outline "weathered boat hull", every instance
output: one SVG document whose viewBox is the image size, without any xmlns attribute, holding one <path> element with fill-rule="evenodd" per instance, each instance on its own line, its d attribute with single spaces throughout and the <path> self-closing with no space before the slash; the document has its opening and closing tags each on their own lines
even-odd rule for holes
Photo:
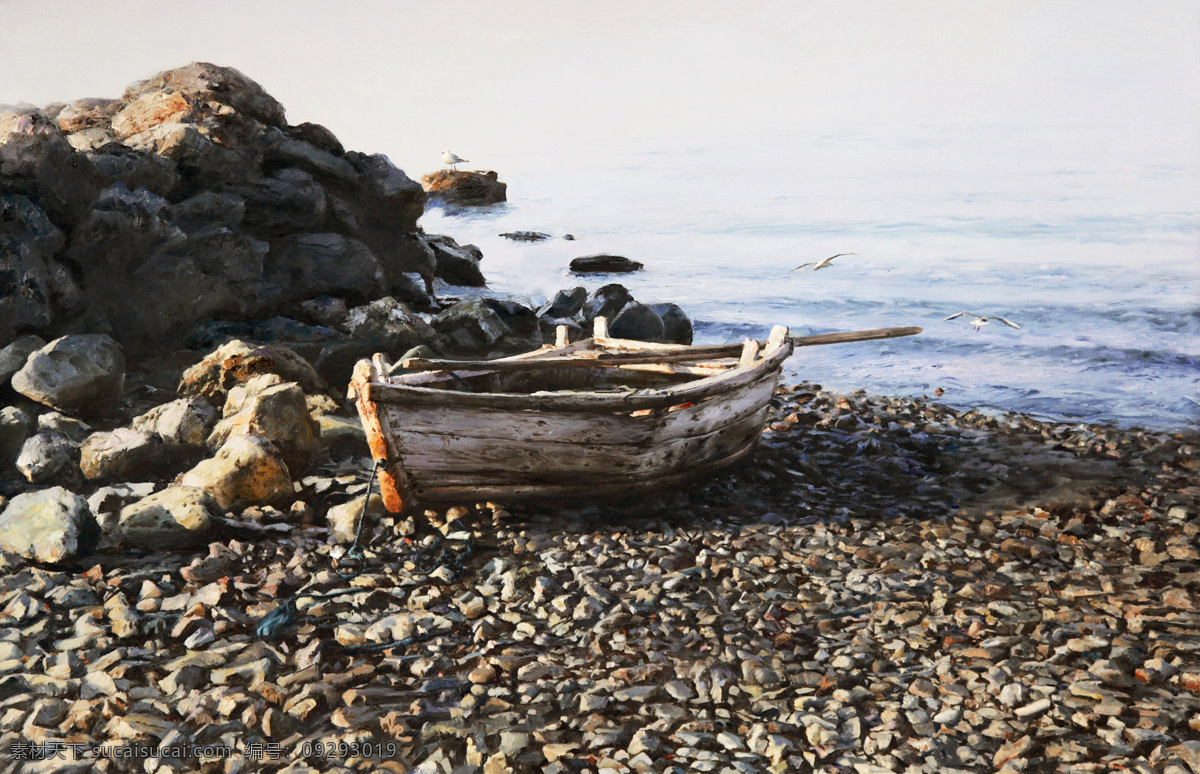
<svg viewBox="0 0 1200 774">
<path fill-rule="evenodd" d="M 354 387 L 375 458 L 388 460 L 380 475 L 386 505 L 394 512 L 421 502 L 481 499 L 499 500 L 612 497 L 675 484 L 733 463 L 751 451 L 767 420 L 770 399 L 779 382 L 782 364 L 793 348 L 780 327 L 760 359 L 755 351 L 731 362 L 675 363 L 661 367 L 664 374 L 689 374 L 673 385 L 618 393 L 565 390 L 529 393 L 465 392 L 428 386 L 431 377 L 409 375 L 388 379 L 381 363 L 360 363 Z M 525 356 L 530 361 L 592 346 L 608 351 L 650 350 L 656 345 L 600 338 L 565 348 L 551 348 Z M 471 372 L 457 372 L 456 380 L 488 373 L 486 361 Z M 626 369 L 620 375 L 632 379 L 641 372 Z M 629 365 L 627 369 L 648 369 L 648 365 Z"/>
</svg>

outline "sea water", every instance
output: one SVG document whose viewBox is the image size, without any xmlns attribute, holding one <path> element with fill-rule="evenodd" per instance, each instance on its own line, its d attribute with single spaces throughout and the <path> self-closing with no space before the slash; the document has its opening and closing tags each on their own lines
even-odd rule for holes
<svg viewBox="0 0 1200 774">
<path fill-rule="evenodd" d="M 484 208 L 428 207 L 421 226 L 482 248 L 489 291 L 542 301 L 561 288 L 621 282 L 642 302 L 675 301 L 693 318 L 697 344 L 765 337 L 773 324 L 783 324 L 797 335 L 898 326 L 922 326 L 924 333 L 904 339 L 799 349 L 786 365 L 789 379 L 814 381 L 831 390 L 933 396 L 953 406 L 1028 412 L 1048 418 L 1167 428 L 1194 427 L 1200 414 L 1200 182 L 1194 147 L 1111 150 L 1100 132 L 1043 133 L 1029 127 L 814 132 L 759 138 L 736 137 L 682 146 L 660 141 L 597 141 L 499 159 L 494 166 L 508 184 L 508 203 Z M 645 269 L 634 274 L 573 276 L 566 269 L 571 258 L 594 253 L 618 254 L 644 263 Z M 1006 317 L 1020 325 L 1019 331 L 995 321 L 976 332 L 964 319 L 942 320 L 959 310 Z M 553 237 L 537 244 L 507 240 L 499 234 L 519 230 L 545 231 Z M 821 271 L 791 271 L 796 265 L 847 252 Z"/>
</svg>

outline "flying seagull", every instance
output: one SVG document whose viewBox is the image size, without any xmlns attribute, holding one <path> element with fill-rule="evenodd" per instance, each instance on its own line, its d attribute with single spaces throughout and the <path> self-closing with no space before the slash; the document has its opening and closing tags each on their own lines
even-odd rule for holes
<svg viewBox="0 0 1200 774">
<path fill-rule="evenodd" d="M 991 319 L 1000 321 L 1004 324 L 1016 329 L 1020 329 L 1020 326 L 1005 318 L 996 315 L 986 316 L 982 316 L 966 311 L 961 311 L 943 319 L 946 321 L 952 320 L 965 315 L 971 319 L 967 322 L 978 331 L 983 326 L 987 325 Z"/>
<path fill-rule="evenodd" d="M 851 255 L 857 255 L 857 253 L 840 253 L 818 261 L 812 262 L 807 262 L 789 271 L 789 273 L 797 271 L 806 267 L 811 266 L 813 271 L 819 270 L 828 267 L 834 259 L 842 256 Z"/>
<path fill-rule="evenodd" d="M 451 166 L 453 171 L 457 171 L 456 166 L 459 163 L 468 163 L 468 160 L 463 159 L 448 150 L 443 150 L 441 158 L 444 164 Z"/>
</svg>

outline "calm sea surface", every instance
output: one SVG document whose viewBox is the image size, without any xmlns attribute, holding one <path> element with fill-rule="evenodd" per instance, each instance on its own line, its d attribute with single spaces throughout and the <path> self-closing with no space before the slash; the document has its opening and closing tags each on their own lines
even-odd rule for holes
<svg viewBox="0 0 1200 774">
<path fill-rule="evenodd" d="M 685 148 L 620 140 L 490 161 L 510 187 L 507 205 L 461 212 L 430 206 L 422 227 L 481 247 L 491 291 L 542 300 L 560 288 L 622 282 L 643 302 L 676 301 L 692 317 L 700 344 L 764 337 L 773 324 L 789 325 L 794 335 L 894 326 L 923 325 L 924 334 L 907 339 L 798 350 L 787 366 L 791 378 L 812 380 L 832 389 L 920 395 L 943 388 L 943 401 L 959 406 L 1018 410 L 1056 418 L 1173 428 L 1197 425 L 1200 409 L 1200 177 L 1190 150 L 1111 153 L 1100 139 L 1080 143 L 1068 132 L 1051 136 L 1000 128 L 877 135 L 845 132 L 725 141 Z M 565 269 L 570 258 L 600 252 L 620 254 L 645 263 L 645 271 L 630 275 L 574 277 Z M 1018 331 L 994 322 L 977 333 L 962 320 L 941 319 L 961 310 L 1004 316 L 1022 325 Z M 841 252 L 853 252 L 822 271 L 789 272 L 795 265 Z M 542 243 L 511 242 L 499 233 L 533 229 L 555 235 Z"/>
</svg>

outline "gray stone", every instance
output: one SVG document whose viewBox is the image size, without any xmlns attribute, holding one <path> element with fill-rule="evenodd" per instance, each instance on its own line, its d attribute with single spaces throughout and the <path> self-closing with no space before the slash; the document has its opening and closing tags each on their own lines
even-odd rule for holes
<svg viewBox="0 0 1200 774">
<path fill-rule="evenodd" d="M 45 346 L 46 342 L 42 338 L 35 336 L 19 336 L 7 346 L 0 350 L 0 386 L 6 384 L 13 375 L 23 367 L 30 354 Z"/>
<path fill-rule="evenodd" d="M 153 548 L 168 549 L 199 547 L 209 542 L 213 517 L 221 515 L 216 502 L 206 491 L 188 486 L 172 486 L 122 508 L 116 524 L 109 534 L 117 542 Z"/>
<path fill-rule="evenodd" d="M 482 287 L 486 285 L 486 280 L 479 266 L 483 253 L 473 245 L 460 246 L 455 240 L 446 236 L 426 236 L 426 241 L 434 253 L 436 261 L 436 275 L 451 285 Z"/>
<path fill-rule="evenodd" d="M 308 233 L 284 237 L 272 243 L 265 267 L 266 277 L 281 289 L 286 297 L 298 300 L 324 294 L 363 298 L 377 297 L 385 292 L 386 282 L 383 266 L 369 248 L 361 241 L 330 233 Z"/>
<path fill-rule="evenodd" d="M 89 213 L 96 191 L 93 171 L 89 161 L 72 147 L 58 127 L 32 108 L 0 109 L 0 190 L 29 197 L 37 202 L 58 227 L 69 229 L 79 223 Z"/>
<path fill-rule="evenodd" d="M 144 478 L 164 464 L 165 445 L 160 437 L 154 434 L 130 428 L 119 428 L 112 431 L 96 433 L 88 437 L 80 449 L 80 469 L 88 480 L 120 480 Z"/>
<path fill-rule="evenodd" d="M 438 314 L 431 323 L 433 328 L 446 338 L 448 347 L 460 352 L 485 353 L 497 344 L 510 330 L 493 308 L 482 299 L 473 299 L 461 302 Z"/>
<path fill-rule="evenodd" d="M 321 228 L 326 215 L 326 202 L 324 188 L 307 172 L 291 166 L 277 171 L 269 177 L 261 178 L 239 189 L 245 204 L 245 215 L 242 224 L 248 233 L 262 237 L 274 236 L 297 232 L 312 232 Z"/>
<path fill-rule="evenodd" d="M 157 434 L 170 447 L 202 448 L 220 416 L 217 411 L 206 399 L 195 397 L 183 398 L 158 406 L 133 420 L 131 426 L 136 430 Z"/>
<path fill-rule="evenodd" d="M 588 294 L 586 288 L 579 286 L 574 288 L 561 290 L 557 292 L 551 301 L 539 309 L 538 313 L 540 317 L 563 318 L 571 318 L 579 314 L 588 298 Z"/>
<path fill-rule="evenodd" d="M 79 453 L 79 445 L 60 433 L 42 431 L 32 436 L 23 444 L 15 463 L 18 470 L 29 482 L 35 484 L 74 483 L 79 475 L 77 464 Z"/>
<path fill-rule="evenodd" d="M 34 426 L 33 419 L 19 407 L 9 406 L 0 410 L 0 470 L 8 470 L 15 462 L 30 434 Z"/>
<path fill-rule="evenodd" d="M 90 552 L 98 542 L 99 529 L 84 499 L 60 486 L 15 496 L 0 515 L 0 548 L 35 561 L 50 563 L 65 563 Z"/>
<path fill-rule="evenodd" d="M 12 378 L 13 387 L 22 394 L 40 403 L 63 410 L 82 411 L 105 409 L 113 405 L 121 396 L 124 384 L 125 362 L 121 347 L 109 336 L 101 334 L 68 335 L 55 340 L 30 355 L 26 363 Z"/>
<path fill-rule="evenodd" d="M 570 263 L 569 268 L 572 273 L 580 274 L 587 273 L 627 273 L 637 271 L 643 268 L 642 263 L 620 256 L 605 254 L 597 254 L 573 259 Z"/>
<path fill-rule="evenodd" d="M 673 303 L 649 304 L 650 309 L 654 311 L 663 322 L 664 329 L 663 340 L 668 343 L 687 345 L 692 344 L 694 334 L 691 320 L 679 306 Z"/>
<path fill-rule="evenodd" d="M 661 342 L 665 340 L 665 329 L 662 321 L 654 311 L 647 306 L 637 302 L 633 301 L 624 306 L 614 319 L 609 320 L 609 335 L 615 338 L 654 342 Z"/>
</svg>

